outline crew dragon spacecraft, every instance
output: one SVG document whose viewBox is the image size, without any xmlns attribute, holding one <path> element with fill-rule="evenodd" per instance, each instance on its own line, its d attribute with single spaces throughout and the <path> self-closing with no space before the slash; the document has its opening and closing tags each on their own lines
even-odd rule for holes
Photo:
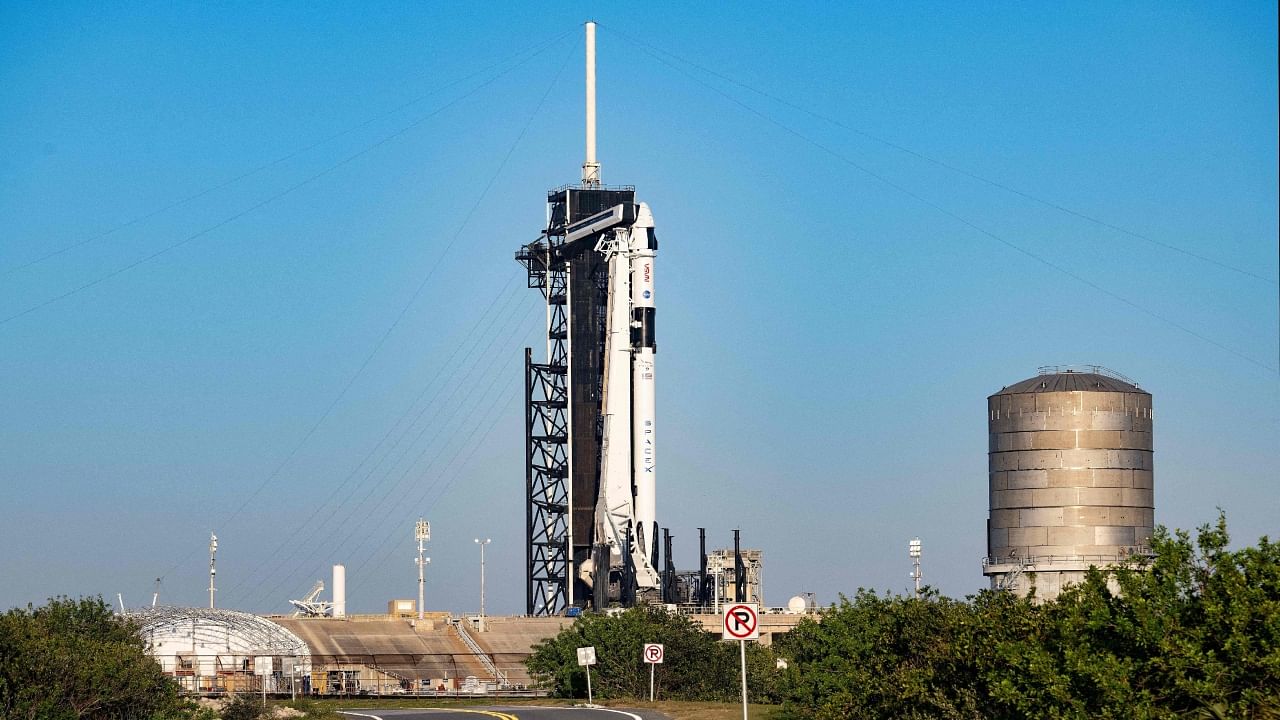
<svg viewBox="0 0 1280 720">
<path fill-rule="evenodd" d="M 581 183 L 548 191 L 547 225 L 537 240 L 520 248 L 515 257 L 528 269 L 529 287 L 541 290 L 547 305 L 546 362 L 534 363 L 531 349 L 525 349 L 527 537 L 527 614 L 552 616 L 573 607 L 601 608 L 615 601 L 627 606 L 644 599 L 658 600 L 663 578 L 657 569 L 659 549 L 656 510 L 655 318 L 654 269 L 657 244 L 650 207 L 636 200 L 634 186 L 602 186 L 596 154 L 595 91 L 595 24 L 586 23 L 586 154 Z"/>
</svg>

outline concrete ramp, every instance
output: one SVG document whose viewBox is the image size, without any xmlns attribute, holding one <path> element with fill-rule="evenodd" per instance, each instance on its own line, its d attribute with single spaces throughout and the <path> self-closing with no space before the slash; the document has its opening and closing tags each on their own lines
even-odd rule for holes
<svg viewBox="0 0 1280 720">
<path fill-rule="evenodd" d="M 277 623 L 301 637 L 311 649 L 313 668 L 324 669 L 364 666 L 403 680 L 437 682 L 447 679 L 454 681 L 470 676 L 485 678 L 489 676 L 483 665 L 446 626 L 426 623 L 416 629 L 406 620 L 372 620 L 356 621 L 327 618 L 271 618 Z"/>
<path fill-rule="evenodd" d="M 471 632 L 471 636 L 492 659 L 494 663 L 512 685 L 528 686 L 532 683 L 523 661 L 531 654 L 533 646 L 544 640 L 555 636 L 564 628 L 572 624 L 573 619 L 560 617 L 542 618 L 508 617 L 487 617 L 484 623 L 484 632 Z"/>
</svg>

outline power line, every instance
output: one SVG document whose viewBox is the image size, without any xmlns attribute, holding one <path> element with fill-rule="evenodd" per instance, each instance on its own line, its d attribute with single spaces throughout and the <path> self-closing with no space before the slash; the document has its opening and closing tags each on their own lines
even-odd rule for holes
<svg viewBox="0 0 1280 720">
<path fill-rule="evenodd" d="M 328 536 L 334 541 L 325 547 L 318 547 L 269 589 L 254 596 L 255 605 L 266 603 L 283 587 L 303 573 L 314 563 L 317 555 L 330 547 L 353 548 L 348 551 L 352 557 L 362 550 L 376 537 L 368 534 L 355 544 L 356 534 L 361 530 L 384 528 L 383 545 L 396 537 L 398 524 L 386 521 L 399 508 L 410 508 L 409 513 L 421 514 L 426 490 L 414 501 L 405 501 L 413 486 L 404 487 L 406 480 L 430 476 L 453 436 L 438 435 L 431 437 L 395 480 L 372 505 L 365 506 L 372 493 L 368 494 L 356 507 L 368 507 L 366 512 L 358 520 L 355 507 L 345 516 L 338 527 Z M 410 444 L 409 449 L 421 440 L 427 431 L 440 424 L 459 429 L 467 426 L 477 417 L 482 419 L 492 412 L 482 411 L 482 405 L 496 384 L 505 375 L 499 370 L 503 364 L 503 355 L 489 352 L 490 362 L 480 376 L 489 378 L 489 382 L 483 391 L 470 393 L 453 409 L 432 418 L 433 422 L 443 417 L 440 423 L 428 422 Z M 390 467 L 382 480 L 376 484 L 381 487 L 393 473 L 394 467 L 404 459 L 407 452 Z M 415 470 L 433 448 L 438 450 L 420 470 Z M 531 313 L 526 313 L 518 325 L 528 318 Z M 438 477 L 428 489 L 440 481 Z M 261 582 L 259 588 L 266 587 Z"/>
<path fill-rule="evenodd" d="M 417 300 L 450 250 L 454 245 L 510 158 L 515 146 L 524 136 L 532 119 L 532 114 L 512 146 L 504 157 L 499 167 L 484 188 L 479 198 L 467 213 L 446 246 L 429 269 L 411 297 L 403 306 L 356 371 L 350 377 L 319 417 L 309 428 L 281 462 L 274 469 L 241 504 L 238 509 L 224 518 L 225 523 L 242 514 L 260 492 L 278 476 L 330 415 L 354 384 L 359 379 L 390 336 L 403 320 L 409 309 Z M 223 225 L 330 172 L 413 128 L 452 105 L 472 95 L 544 51 L 548 46 L 544 46 L 532 55 L 513 66 L 492 77 L 467 93 L 383 139 L 285 191 L 219 224 Z M 133 264 L 132 267 L 188 242 L 214 228 L 209 228 Z M 189 552 L 187 557 L 175 564 L 174 569 L 191 557 Z M 1 324 L 19 316 L 0 321 Z"/>
<path fill-rule="evenodd" d="M 240 182 L 383 119 L 390 117 L 417 104 L 438 93 L 472 79 L 527 53 L 531 52 L 535 55 L 563 38 L 574 30 L 569 30 L 542 43 L 515 53 L 462 77 L 439 86 L 411 100 L 315 142 L 260 165 L 233 177 L 122 223 L 97 234 L 45 254 L 1 272 L 0 277 L 5 277 L 104 238 Z"/>
<path fill-rule="evenodd" d="M 409 308 L 415 301 L 432 277 L 440 262 L 457 241 L 483 202 L 512 157 L 559 80 L 576 46 L 571 46 L 549 84 L 508 149 L 498 166 L 465 216 L 442 253 L 418 287 L 410 301 L 402 308 L 396 319 L 384 334 L 357 373 L 357 377 L 377 352 L 390 334 L 401 321 Z M 306 441 L 332 409 L 332 405 L 285 460 L 286 464 Z M 238 515 L 247 507 L 249 502 L 268 483 L 264 482 L 236 513 Z M 354 380 L 353 376 L 334 403 L 343 396 Z M 283 468 L 283 463 L 272 476 L 272 478 Z"/>
<path fill-rule="evenodd" d="M 487 334 L 493 323 L 503 312 L 490 318 L 490 314 L 511 287 L 518 276 L 513 274 L 501 290 L 493 297 L 480 317 L 472 326 L 462 341 L 454 344 L 453 351 L 440 368 L 453 368 L 451 375 L 434 374 L 425 384 L 392 425 L 373 447 L 332 491 L 326 499 L 315 507 L 311 514 L 288 533 L 289 540 L 281 540 L 281 547 L 293 548 L 286 554 L 276 554 L 277 563 L 265 575 L 273 576 L 305 548 L 313 546 L 317 534 L 334 516 L 343 505 L 336 501 L 351 482 L 386 443 L 432 387 L 437 390 L 381 457 L 364 476 L 366 483 L 404 439 L 423 414 L 434 404 L 442 388 L 448 386 L 459 368 L 453 362 L 465 346 L 471 348 L 462 362 L 465 367 L 480 342 L 472 343 L 471 338 L 479 330 L 482 337 Z M 225 591 L 230 597 L 251 579 L 247 575 Z M 311 524 L 327 506 L 331 511 L 316 525 Z M 299 534 L 309 527 L 313 529 L 305 539 L 299 538 Z M 510 295 L 511 300 L 519 296 L 519 289 Z"/>
<path fill-rule="evenodd" d="M 520 379 L 517 375 L 495 396 L 488 409 L 482 416 L 488 416 L 493 418 L 480 437 L 478 442 L 471 444 L 483 425 L 480 423 L 473 427 L 468 437 L 458 448 L 434 481 L 418 497 L 416 503 L 406 505 L 405 507 L 422 507 L 428 505 L 427 500 L 440 482 L 440 478 L 447 478 L 436 497 L 437 503 L 453 485 L 460 470 L 466 467 L 497 425 L 500 418 L 498 407 L 504 397 L 508 407 L 520 394 L 516 392 Z M 383 542 L 355 566 L 353 572 L 357 574 L 372 562 L 374 567 L 380 566 L 395 549 L 394 541 L 399 533 L 392 532 L 387 534 Z M 450 470 L 469 444 L 470 449 L 456 471 L 451 473 Z M 390 524 L 397 528 L 403 527 L 403 521 Z M 497 377 L 491 383 L 491 387 L 496 384 Z"/>
<path fill-rule="evenodd" d="M 399 137 L 460 102 L 468 98 L 538 55 L 550 46 L 545 46 L 527 58 L 489 78 L 476 87 L 442 106 L 357 152 L 287 188 L 183 239 L 172 243 L 144 257 L 113 270 L 97 278 L 0 320 L 1 326 L 87 290 L 170 252 L 235 221 L 300 189 L 344 166 L 358 158 Z"/>
<path fill-rule="evenodd" d="M 287 554 L 280 557 L 274 568 L 265 575 L 269 577 L 278 576 L 277 572 L 297 558 L 300 553 L 311 549 L 305 559 L 295 564 L 293 570 L 282 578 L 279 584 L 271 592 L 273 593 L 312 562 L 318 553 L 325 550 L 316 543 L 318 533 L 323 528 L 331 540 L 343 532 L 350 519 L 356 511 L 365 507 L 376 489 L 383 487 L 391 477 L 395 468 L 422 438 L 426 431 L 435 426 L 434 421 L 444 414 L 438 413 L 432 416 L 394 461 L 384 471 L 381 478 L 374 483 L 369 482 L 402 443 L 427 410 L 434 406 L 441 390 L 445 387 L 459 388 L 467 384 L 472 372 L 479 366 L 469 361 L 480 346 L 479 341 L 473 345 L 461 364 L 468 369 L 466 375 L 455 382 L 457 366 L 452 376 L 437 385 L 437 389 L 430 400 L 423 406 L 392 445 L 387 450 L 378 462 L 365 473 L 361 484 L 368 487 L 368 492 L 358 502 L 351 504 L 333 505 L 324 521 L 314 526 L 306 539 L 300 539 L 294 536 L 281 541 L 282 546 L 288 546 L 294 549 Z M 327 528 L 326 523 L 333 519 L 339 509 L 344 509 L 347 513 L 336 528 Z M 403 474 L 393 487 L 385 492 L 377 502 L 379 507 L 403 480 Z M 506 323 L 504 319 L 502 328 L 489 340 L 485 353 L 497 339 L 505 334 Z M 410 413 L 415 406 L 411 405 L 401 417 L 401 420 Z M 419 397 L 435 383 L 429 382 L 424 388 Z M 348 480 L 358 473 L 358 468 L 348 476 Z M 512 299 L 520 297 L 518 292 L 510 295 Z M 311 517 L 317 516 L 322 506 Z M 338 494 L 336 489 L 331 498 Z M 372 510 L 367 517 L 374 515 Z M 459 350 L 464 344 L 458 344 Z M 238 590 L 240 585 L 231 590 Z M 508 318 L 515 315 L 507 314 Z"/>
<path fill-rule="evenodd" d="M 926 162 L 1052 209 L 1113 231 L 1154 245 L 1272 285 L 1278 284 L 1276 280 L 1157 239 L 1101 219 L 1097 217 L 1000 182 L 849 125 L 839 120 L 742 82 L 724 74 L 625 34 L 610 27 L 609 31 L 643 49 L 656 58 L 655 53 L 663 55 L 724 81 L 777 103 Z"/>
<path fill-rule="evenodd" d="M 1280 368 L 1274 367 L 1208 337 L 1164 315 L 1145 307 L 1074 272 L 1069 269 L 1016 244 L 895 182 L 857 162 L 847 156 L 791 127 L 769 115 L 756 109 L 650 51 L 641 44 L 641 50 L 655 59 L 741 108 L 856 169 L 883 184 L 977 232 L 1132 308 L 1238 358 L 1274 374 L 1280 375 Z"/>
</svg>

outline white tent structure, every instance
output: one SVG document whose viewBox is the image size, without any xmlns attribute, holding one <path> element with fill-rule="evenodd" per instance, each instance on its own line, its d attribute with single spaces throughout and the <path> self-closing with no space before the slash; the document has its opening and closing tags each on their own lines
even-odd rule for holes
<svg viewBox="0 0 1280 720">
<path fill-rule="evenodd" d="M 149 652 L 168 674 L 174 675 L 188 692 L 205 693 L 234 692 L 287 692 L 304 690 L 300 682 L 310 674 L 310 651 L 305 642 L 290 630 L 253 614 L 223 609 L 161 606 L 128 611 L 127 617 L 138 623 Z"/>
</svg>

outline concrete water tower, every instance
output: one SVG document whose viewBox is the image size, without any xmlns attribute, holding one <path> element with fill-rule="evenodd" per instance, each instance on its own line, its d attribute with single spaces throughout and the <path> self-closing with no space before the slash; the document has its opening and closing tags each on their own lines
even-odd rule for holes
<svg viewBox="0 0 1280 720">
<path fill-rule="evenodd" d="M 1027 595 L 1033 588 L 1038 599 L 1054 599 L 1066 584 L 1081 581 L 1090 566 L 1107 567 L 1147 553 L 1154 522 L 1152 418 L 1152 396 L 1125 377 L 1097 366 L 1073 367 L 1042 367 L 1038 375 L 1006 387 L 989 397 L 989 488 L 988 551 L 982 567 L 993 587 Z"/>
</svg>

